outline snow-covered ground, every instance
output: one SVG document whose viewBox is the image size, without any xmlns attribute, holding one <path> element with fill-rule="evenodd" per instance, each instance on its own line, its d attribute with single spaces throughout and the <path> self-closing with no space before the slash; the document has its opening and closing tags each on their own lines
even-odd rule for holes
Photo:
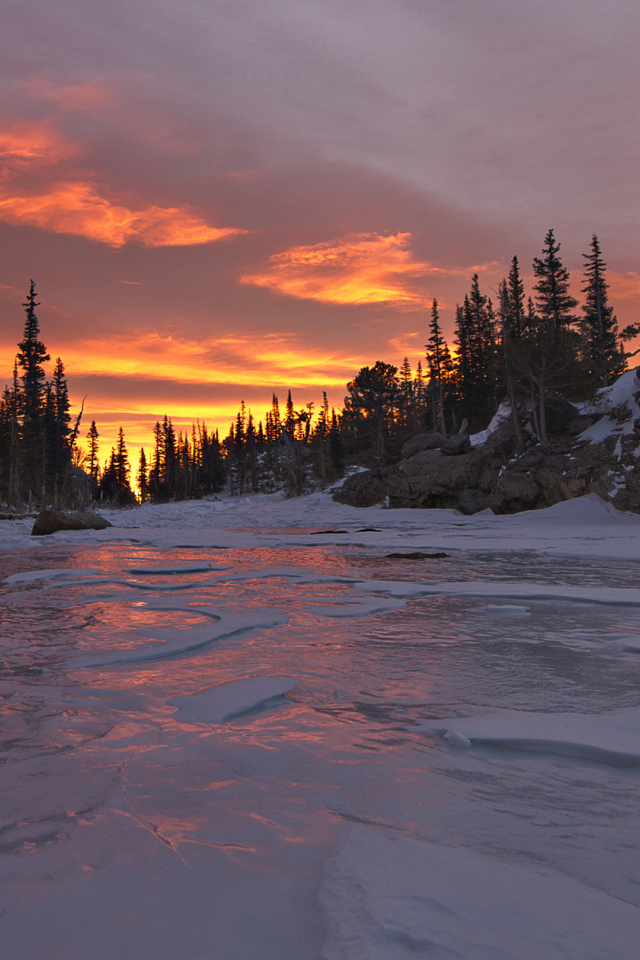
<svg viewBox="0 0 640 960">
<path fill-rule="evenodd" d="M 640 519 L 589 497 L 517 516 L 462 516 L 452 511 L 355 510 L 317 494 L 289 501 L 275 495 L 152 506 L 107 515 L 114 527 L 29 539 L 30 521 L 1 521 L 0 770 L 0 914 L 3 960 L 395 960 L 417 956 L 453 960 L 636 960 L 640 938 Z"/>
</svg>

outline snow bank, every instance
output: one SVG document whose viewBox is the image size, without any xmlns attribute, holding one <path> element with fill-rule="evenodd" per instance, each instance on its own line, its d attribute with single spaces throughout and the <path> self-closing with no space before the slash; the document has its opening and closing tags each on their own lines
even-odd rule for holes
<svg viewBox="0 0 640 960">
<path fill-rule="evenodd" d="M 637 960 L 640 937 L 640 909 L 550 870 L 530 866 L 527 870 L 466 849 L 447 847 L 355 824 L 338 843 L 334 856 L 327 862 L 320 900 L 325 912 L 328 934 L 321 960 L 407 960 L 420 955 L 438 960 Z"/>
<path fill-rule="evenodd" d="M 621 436 L 633 434 L 634 428 L 634 422 L 640 415 L 640 407 L 633 395 L 640 390 L 640 381 L 638 377 L 639 368 L 625 372 L 611 387 L 599 390 L 593 403 L 582 405 L 582 412 L 586 414 L 602 414 L 601 418 L 581 433 L 578 439 L 592 443 L 598 443 L 610 436 Z M 609 419 L 609 412 L 621 404 L 625 404 L 631 412 L 631 418 L 621 423 L 614 419 Z"/>
<path fill-rule="evenodd" d="M 445 737 L 452 746 L 469 746 L 473 744 L 486 744 L 530 751 L 561 754 L 603 762 L 618 766 L 630 766 L 640 764 L 640 706 L 599 715 L 533 713 L 505 710 L 490 711 L 471 718 L 461 718 L 436 724 L 430 721 L 418 725 L 417 729 L 426 734 Z"/>
<path fill-rule="evenodd" d="M 277 676 L 256 676 L 230 681 L 201 691 L 191 695 L 178 696 L 167 701 L 168 704 L 179 708 L 172 718 L 180 722 L 222 723 L 226 720 L 251 710 L 294 689 L 301 682 L 296 678 Z"/>
<path fill-rule="evenodd" d="M 511 415 L 511 408 L 509 402 L 502 402 L 487 428 L 480 432 L 470 436 L 471 447 L 479 446 L 484 443 L 493 432 L 499 427 L 501 423 L 508 419 Z"/>
</svg>

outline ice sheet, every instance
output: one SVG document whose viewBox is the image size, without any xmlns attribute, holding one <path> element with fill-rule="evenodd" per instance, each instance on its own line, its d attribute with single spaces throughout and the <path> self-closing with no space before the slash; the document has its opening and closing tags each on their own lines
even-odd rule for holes
<svg viewBox="0 0 640 960">
<path fill-rule="evenodd" d="M 167 703 L 178 708 L 172 718 L 180 722 L 199 722 L 219 724 L 228 719 L 249 711 L 294 689 L 300 682 L 298 678 L 266 676 L 255 676 L 235 680 L 202 690 L 195 694 L 171 698 Z"/>
</svg>

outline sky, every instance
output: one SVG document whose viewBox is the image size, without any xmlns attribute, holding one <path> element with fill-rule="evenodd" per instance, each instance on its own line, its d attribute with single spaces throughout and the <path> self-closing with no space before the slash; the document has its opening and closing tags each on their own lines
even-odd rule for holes
<svg viewBox="0 0 640 960">
<path fill-rule="evenodd" d="M 455 309 L 478 272 L 482 291 L 493 296 L 515 253 L 531 293 L 531 260 L 540 253 L 545 232 L 553 227 L 579 299 L 583 259 L 594 232 L 600 240 L 620 326 L 640 320 L 640 57 L 640 5 L 630 0 L 329 0 L 35 0 L 4 0 L 0 77 L 0 386 L 11 379 L 13 360 L 25 324 L 22 305 L 31 277 L 37 284 L 41 335 L 51 354 L 64 360 L 75 411 L 86 396 L 81 438 L 95 418 L 105 458 L 122 424 L 133 460 L 141 444 L 150 449 L 153 423 L 167 413 L 178 427 L 198 417 L 225 433 L 242 399 L 260 420 L 275 390 L 282 404 L 289 387 L 298 410 L 311 401 L 341 404 L 347 383 L 364 364 L 423 360 L 431 300 L 437 297 L 445 330 L 451 341 Z"/>
</svg>

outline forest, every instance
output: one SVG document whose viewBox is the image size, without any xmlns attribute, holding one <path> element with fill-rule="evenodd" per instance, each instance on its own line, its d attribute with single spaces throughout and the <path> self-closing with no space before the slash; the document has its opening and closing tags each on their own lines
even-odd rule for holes
<svg viewBox="0 0 640 960">
<path fill-rule="evenodd" d="M 558 395 L 570 400 L 588 399 L 624 371 L 631 354 L 624 344 L 640 334 L 640 325 L 631 325 L 620 331 L 609 299 L 606 269 L 597 235 L 593 235 L 584 262 L 582 306 L 570 291 L 570 275 L 560 256 L 560 245 L 551 228 L 545 236 L 541 255 L 533 259 L 534 288 L 527 297 L 517 256 L 492 298 L 481 291 L 478 274 L 473 275 L 469 292 L 456 308 L 454 340 L 450 346 L 443 336 L 438 302 L 434 298 L 425 327 L 425 356 L 413 371 L 407 357 L 399 368 L 382 360 L 361 369 L 347 385 L 343 408 L 330 407 L 325 393 L 319 410 L 310 402 L 296 410 L 289 390 L 283 410 L 274 392 L 270 408 L 257 424 L 243 402 L 224 439 L 197 420 L 189 432 L 176 431 L 168 414 L 155 425 L 148 455 L 143 449 L 134 475 L 121 427 L 117 444 L 101 464 L 99 434 L 94 420 L 82 435 L 83 406 L 73 419 L 64 364 L 57 357 L 51 381 L 46 378 L 44 364 L 52 359 L 40 338 L 35 285 L 32 280 L 26 299 L 24 336 L 18 345 L 12 384 L 6 386 L 0 398 L 0 502 L 11 508 L 55 507 L 73 509 L 96 501 L 125 507 L 140 502 L 195 498 L 228 491 L 230 495 L 281 490 L 292 496 L 333 483 L 343 475 L 346 465 L 378 466 L 398 459 L 403 441 L 419 432 L 432 431 L 445 435 L 483 430 L 503 403 L 508 403 L 521 451 L 533 441 L 548 449 L 547 407 Z"/>
</svg>

